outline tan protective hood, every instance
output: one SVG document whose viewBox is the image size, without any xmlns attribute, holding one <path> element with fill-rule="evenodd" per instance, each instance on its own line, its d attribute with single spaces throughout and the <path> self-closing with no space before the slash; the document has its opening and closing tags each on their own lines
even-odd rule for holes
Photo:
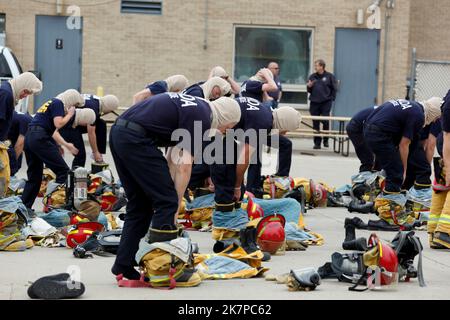
<svg viewBox="0 0 450 320">
<path fill-rule="evenodd" d="M 80 125 L 82 126 L 89 125 L 93 124 L 95 122 L 96 116 L 95 112 L 91 109 L 87 108 L 77 108 L 75 111 L 75 118 L 72 127 L 74 128 Z"/>
<path fill-rule="evenodd" d="M 73 89 L 69 89 L 65 91 L 56 96 L 56 98 L 62 101 L 64 105 L 65 111 L 66 113 L 69 108 L 73 106 L 76 107 L 80 107 L 84 106 L 85 101 L 83 97 L 77 90 Z"/>
<path fill-rule="evenodd" d="M 212 91 L 215 86 L 217 86 L 220 88 L 222 97 L 227 94 L 231 91 L 231 87 L 229 83 L 225 80 L 219 77 L 214 77 L 212 78 L 207 80 L 204 84 L 200 85 L 203 91 L 204 96 L 206 100 L 210 100 L 212 98 L 211 95 Z"/>
<path fill-rule="evenodd" d="M 109 113 L 119 108 L 119 101 L 117 97 L 114 95 L 107 95 L 99 98 L 100 104 L 100 113 L 101 115 Z"/>
<path fill-rule="evenodd" d="M 425 101 L 420 102 L 420 103 L 423 107 L 424 108 L 425 120 L 424 126 L 426 126 L 433 122 L 441 116 L 441 110 L 440 108 L 443 102 L 442 98 L 437 97 L 433 97 Z"/>
<path fill-rule="evenodd" d="M 301 115 L 298 111 L 293 108 L 288 106 L 284 106 L 276 109 L 273 112 L 273 129 L 277 129 L 281 131 L 293 131 L 299 128 L 301 121 Z"/>
<path fill-rule="evenodd" d="M 15 101 L 20 100 L 20 95 L 23 90 L 27 90 L 32 92 L 33 94 L 37 94 L 41 92 L 43 87 L 42 82 L 33 74 L 29 72 L 26 72 L 21 74 L 17 77 L 13 79 L 9 80 L 10 86 L 11 85 Z"/>
<path fill-rule="evenodd" d="M 221 126 L 237 123 L 239 122 L 241 115 L 241 111 L 238 103 L 234 99 L 227 97 L 221 97 L 221 98 L 208 102 L 211 108 L 212 114 L 212 120 L 211 129 L 216 129 Z"/>
<path fill-rule="evenodd" d="M 187 78 L 183 75 L 174 75 L 169 77 L 165 80 L 166 84 L 167 82 L 168 92 L 179 92 L 183 90 L 187 87 L 189 82 Z"/>
</svg>

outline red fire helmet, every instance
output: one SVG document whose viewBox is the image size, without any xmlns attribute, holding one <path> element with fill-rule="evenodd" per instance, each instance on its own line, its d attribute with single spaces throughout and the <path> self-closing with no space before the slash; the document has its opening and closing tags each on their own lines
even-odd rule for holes
<svg viewBox="0 0 450 320">
<path fill-rule="evenodd" d="M 249 195 L 247 206 L 247 211 L 249 219 L 249 220 L 253 220 L 258 218 L 262 218 L 264 216 L 264 212 L 262 208 L 259 204 L 255 203 L 253 197 L 250 197 Z"/>
<path fill-rule="evenodd" d="M 262 251 L 268 252 L 274 255 L 278 249 L 281 248 L 285 241 L 285 232 L 284 227 L 286 222 L 284 216 L 279 214 L 272 214 L 274 215 L 269 215 L 261 219 L 257 226 L 257 242 L 260 247 Z"/>
<path fill-rule="evenodd" d="M 80 244 L 84 243 L 90 236 L 95 231 L 103 231 L 104 227 L 101 223 L 95 222 L 84 222 L 73 226 L 68 232 L 66 239 L 66 243 L 68 247 L 73 248 Z"/>
</svg>

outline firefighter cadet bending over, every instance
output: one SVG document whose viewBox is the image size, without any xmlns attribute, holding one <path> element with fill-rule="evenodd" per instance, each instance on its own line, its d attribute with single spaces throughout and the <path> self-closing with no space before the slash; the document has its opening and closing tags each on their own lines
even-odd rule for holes
<svg viewBox="0 0 450 320">
<path fill-rule="evenodd" d="M 17 77 L 1 84 L 0 89 L 0 198 L 5 196 L 9 186 L 10 176 L 10 168 L 8 152 L 8 147 L 3 142 L 7 139 L 7 135 L 11 125 L 15 106 L 20 100 L 30 95 L 37 94 L 42 91 L 42 82 L 33 74 L 29 72 L 25 72 Z"/>
<path fill-rule="evenodd" d="M 27 162 L 28 168 L 27 173 L 28 179 L 25 185 L 21 200 L 30 211 L 40 190 L 44 164 L 56 174 L 55 183 L 62 184 L 66 183 L 69 169 L 60 153 L 58 145 L 66 147 L 75 156 L 78 151 L 73 144 L 66 142 L 56 130 L 61 128 L 68 124 L 77 125 L 81 125 L 92 124 L 95 120 L 95 113 L 89 109 L 81 109 L 76 111 L 75 107 L 79 107 L 84 104 L 84 100 L 80 93 L 73 89 L 69 89 L 43 104 L 38 110 L 30 124 L 25 139 L 25 150 L 27 157 Z"/>
<path fill-rule="evenodd" d="M 232 98 L 223 97 L 211 102 L 191 96 L 173 93 L 164 93 L 143 101 L 131 107 L 119 117 L 110 132 L 110 147 L 119 176 L 125 190 L 128 200 L 124 226 L 116 259 L 111 271 L 116 275 L 122 275 L 128 279 L 137 280 L 140 276 L 133 266 L 140 239 L 146 235 L 149 243 L 168 241 L 177 238 L 179 232 L 175 223 L 177 212 L 190 178 L 193 157 L 202 153 L 203 134 L 209 129 L 217 129 L 222 132 L 234 126 L 240 120 L 240 107 Z M 178 128 L 191 137 L 179 143 Z M 157 147 L 170 147 L 166 159 Z M 198 126 L 202 129 L 193 131 Z M 194 149 L 194 145 L 200 147 Z"/>
<path fill-rule="evenodd" d="M 102 97 L 98 97 L 93 95 L 83 95 L 84 99 L 84 108 L 89 108 L 95 112 L 96 118 L 95 123 L 86 127 L 82 126 L 74 128 L 70 126 L 66 126 L 58 131 L 67 142 L 73 143 L 79 152 L 74 158 L 72 164 L 72 169 L 78 167 L 84 167 L 86 160 L 86 152 L 83 137 L 82 135 L 87 132 L 89 143 L 91 147 L 94 160 L 98 163 L 103 163 L 103 156 L 106 152 L 107 140 L 107 124 L 101 117 L 104 115 L 114 111 L 119 107 L 119 101 L 115 95 L 107 95 Z"/>
<path fill-rule="evenodd" d="M 353 116 L 347 125 L 346 128 L 347 133 L 354 147 L 356 154 L 361 164 L 358 172 L 370 171 L 374 170 L 375 159 L 373 154 L 366 142 L 365 142 L 363 130 L 364 126 L 364 123 L 369 116 L 375 109 L 377 107 L 370 107 L 361 110 Z"/>
<path fill-rule="evenodd" d="M 234 135 L 240 143 L 238 147 L 235 143 L 235 148 L 240 150 L 237 152 L 233 152 L 234 158 L 230 158 L 227 148 L 227 140 L 234 136 L 226 136 L 223 143 L 223 164 L 215 164 L 211 165 L 211 176 L 215 191 L 215 199 L 216 205 L 213 217 L 213 238 L 221 241 L 225 234 L 232 235 L 234 230 L 239 229 L 241 222 L 247 221 L 247 213 L 239 209 L 244 190 L 244 176 L 251 161 L 256 161 L 256 158 L 261 156 L 262 145 L 270 144 L 271 134 L 278 133 L 275 131 L 292 131 L 299 127 L 301 120 L 300 114 L 294 109 L 290 107 L 282 107 L 272 111 L 268 108 L 264 106 L 256 99 L 244 97 L 241 97 L 236 99 L 240 106 L 241 110 L 241 118 L 238 124 L 234 128 L 235 130 Z M 236 216 L 243 213 L 243 221 Z"/>
<path fill-rule="evenodd" d="M 435 176 L 435 180 L 433 184 L 432 202 L 430 210 L 430 214 L 427 226 L 427 231 L 429 235 L 429 244 L 432 249 L 450 249 L 450 168 L 450 89 L 445 97 L 442 107 L 442 126 L 443 134 L 439 136 L 437 145 L 439 153 L 443 159 L 440 161 L 440 165 L 434 166 Z"/>
<path fill-rule="evenodd" d="M 224 96 L 228 95 L 231 91 L 231 87 L 229 82 L 220 77 L 213 77 L 202 83 L 198 83 L 194 84 L 182 91 L 183 94 L 203 98 L 209 101 L 212 101 Z"/>
<path fill-rule="evenodd" d="M 254 98 L 262 103 L 265 99 L 264 98 L 268 93 L 277 91 L 278 87 L 274 80 L 274 74 L 268 68 L 262 68 L 253 76 L 242 84 L 241 89 L 240 96 Z M 291 140 L 280 134 L 278 137 L 279 144 L 278 167 L 277 171 L 275 175 L 280 176 L 289 176 L 292 158 L 292 144 Z M 253 193 L 258 197 L 261 196 L 261 164 L 259 160 L 257 164 L 251 164 L 248 170 L 247 185 L 247 189 Z"/>
<path fill-rule="evenodd" d="M 377 209 L 380 218 L 378 226 L 372 226 L 381 228 L 385 227 L 402 225 L 406 223 L 410 223 L 404 209 L 406 200 L 404 196 L 400 193 L 402 185 L 406 175 L 408 156 L 411 142 L 419 133 L 422 128 L 436 120 L 441 115 L 440 104 L 440 100 L 432 98 L 424 102 L 419 103 L 414 101 L 400 100 L 391 100 L 381 105 L 370 114 L 365 123 L 364 137 L 368 145 L 374 154 L 381 168 L 385 170 L 386 174 L 386 182 L 385 187 L 381 195 L 375 200 L 375 209 Z M 392 212 L 391 207 L 395 207 L 395 212 Z"/>
<path fill-rule="evenodd" d="M 133 98 L 133 104 L 140 102 L 150 97 L 161 93 L 170 92 L 179 92 L 185 89 L 188 85 L 188 79 L 183 75 L 173 75 L 164 80 L 154 82 L 150 84 L 145 88 L 141 91 L 135 94 Z"/>
<path fill-rule="evenodd" d="M 23 113 L 14 111 L 12 122 L 8 135 L 8 139 L 11 143 L 8 150 L 11 172 L 11 176 L 15 175 L 20 169 L 22 164 L 22 158 L 25 142 L 25 136 L 27 132 L 29 123 L 32 121 L 32 117 L 28 114 Z"/>
</svg>

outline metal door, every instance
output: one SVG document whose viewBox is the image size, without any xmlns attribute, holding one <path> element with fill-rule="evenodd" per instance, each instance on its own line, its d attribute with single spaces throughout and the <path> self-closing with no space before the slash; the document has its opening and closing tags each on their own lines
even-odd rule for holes
<svg viewBox="0 0 450 320">
<path fill-rule="evenodd" d="M 353 116 L 357 111 L 377 104 L 378 82 L 379 44 L 380 35 L 379 30 L 359 29 L 337 28 L 335 38 L 335 49 L 334 72 L 339 85 L 333 112 L 334 116 Z"/>
<path fill-rule="evenodd" d="M 67 26 L 67 17 L 59 16 L 36 16 L 36 30 L 35 63 L 36 69 L 40 74 L 43 84 L 43 92 L 35 97 L 34 109 L 39 108 L 44 102 L 65 90 L 72 88 L 81 91 L 81 66 L 82 44 L 82 27 L 78 29 L 72 29 Z M 82 20 L 80 25 L 82 26 Z"/>
</svg>

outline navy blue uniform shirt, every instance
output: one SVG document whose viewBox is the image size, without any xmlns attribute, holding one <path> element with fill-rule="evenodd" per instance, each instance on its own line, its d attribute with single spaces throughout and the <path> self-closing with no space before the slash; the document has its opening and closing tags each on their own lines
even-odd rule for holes
<svg viewBox="0 0 450 320">
<path fill-rule="evenodd" d="M 358 112 L 352 117 L 351 121 L 357 122 L 359 124 L 363 125 L 366 120 L 369 116 L 376 108 L 378 106 L 373 106 L 375 107 L 371 107 L 363 109 Z"/>
<path fill-rule="evenodd" d="M 396 142 L 400 142 L 401 138 L 405 137 L 411 140 L 417 137 L 424 124 L 424 113 L 422 105 L 415 101 L 399 100 L 391 100 L 379 106 L 374 112 L 370 114 L 366 121 L 367 125 L 372 124 L 387 132 L 392 134 Z"/>
<path fill-rule="evenodd" d="M 280 78 L 278 76 L 274 76 L 274 80 L 276 84 L 278 89 L 276 91 L 268 92 L 267 92 L 269 96 L 273 98 L 274 100 L 278 100 L 279 94 L 282 90 L 282 86 Z"/>
<path fill-rule="evenodd" d="M 265 107 L 257 100 L 252 98 L 246 97 L 240 97 L 235 99 L 238 103 L 241 109 L 241 116 L 240 120 L 234 128 L 235 129 L 241 129 L 245 131 L 249 129 L 253 129 L 256 130 L 257 138 L 260 138 L 259 133 L 260 129 L 266 129 L 266 137 L 260 137 L 265 140 L 270 133 L 273 125 L 273 119 L 272 112 L 269 108 Z M 246 143 L 251 143 L 248 136 L 246 136 Z M 262 144 L 265 141 L 261 141 Z"/>
<path fill-rule="evenodd" d="M 245 80 L 241 86 L 240 95 L 242 97 L 249 97 L 257 100 L 261 102 L 263 101 L 263 93 L 262 86 L 263 88 L 263 83 L 259 81 L 247 80 L 246 82 Z"/>
<path fill-rule="evenodd" d="M 441 119 L 442 123 L 442 130 L 445 132 L 450 132 L 450 90 L 449 90 L 444 98 L 444 102 L 441 107 L 442 115 Z"/>
<path fill-rule="evenodd" d="M 12 119 L 12 123 L 9 131 L 7 139 L 11 141 L 11 146 L 14 147 L 16 143 L 19 136 L 20 135 L 21 135 L 25 136 L 26 132 L 27 132 L 29 123 L 31 122 L 33 118 L 28 114 L 26 114 L 14 111 Z"/>
<path fill-rule="evenodd" d="M 192 85 L 182 91 L 182 94 L 198 97 L 203 98 L 205 98 L 204 95 L 202 87 L 199 86 L 203 83 L 205 82 L 201 82 Z"/>
<path fill-rule="evenodd" d="M 85 94 L 86 95 L 83 95 L 85 102 L 84 108 L 88 108 L 93 110 L 95 112 L 96 118 L 96 123 L 99 119 L 100 120 L 101 115 L 100 112 L 100 102 L 99 97 L 93 95 L 89 95 Z"/>
<path fill-rule="evenodd" d="M 41 106 L 37 111 L 33 119 L 30 124 L 30 126 L 39 126 L 43 128 L 51 135 L 53 134 L 56 129 L 54 122 L 54 117 L 64 117 L 65 115 L 64 105 L 62 101 L 58 99 L 54 98 L 48 101 Z"/>
<path fill-rule="evenodd" d="M 6 81 L 6 82 L 2 83 L 0 87 L 0 141 L 3 141 L 7 139 L 8 132 L 10 128 L 13 115 L 14 111 L 14 104 L 15 104 L 13 92 L 10 83 Z"/>
<path fill-rule="evenodd" d="M 168 87 L 166 82 L 164 81 L 157 81 L 148 85 L 146 88 L 150 90 L 153 95 L 154 95 L 167 92 L 168 91 Z"/>
<path fill-rule="evenodd" d="M 179 147 L 186 149 L 193 155 L 201 150 L 203 139 L 203 135 L 211 126 L 211 110 L 208 102 L 200 98 L 183 94 L 173 93 L 166 93 L 157 95 L 136 104 L 123 113 L 119 118 L 137 123 L 141 126 L 152 136 L 159 147 L 173 146 L 178 143 L 180 139 L 172 141 L 172 133 L 177 129 L 185 129 L 190 135 L 191 141 L 183 141 Z M 201 132 L 196 130 L 194 136 L 194 122 L 201 122 Z M 194 141 L 198 144 L 194 146 Z"/>
<path fill-rule="evenodd" d="M 312 87 L 307 87 L 307 92 L 310 93 L 309 98 L 311 102 L 320 103 L 330 101 L 334 101 L 336 97 L 337 85 L 336 80 L 333 74 L 326 71 L 322 74 L 314 73 L 310 75 L 309 80 L 313 81 L 314 83 Z"/>
</svg>

